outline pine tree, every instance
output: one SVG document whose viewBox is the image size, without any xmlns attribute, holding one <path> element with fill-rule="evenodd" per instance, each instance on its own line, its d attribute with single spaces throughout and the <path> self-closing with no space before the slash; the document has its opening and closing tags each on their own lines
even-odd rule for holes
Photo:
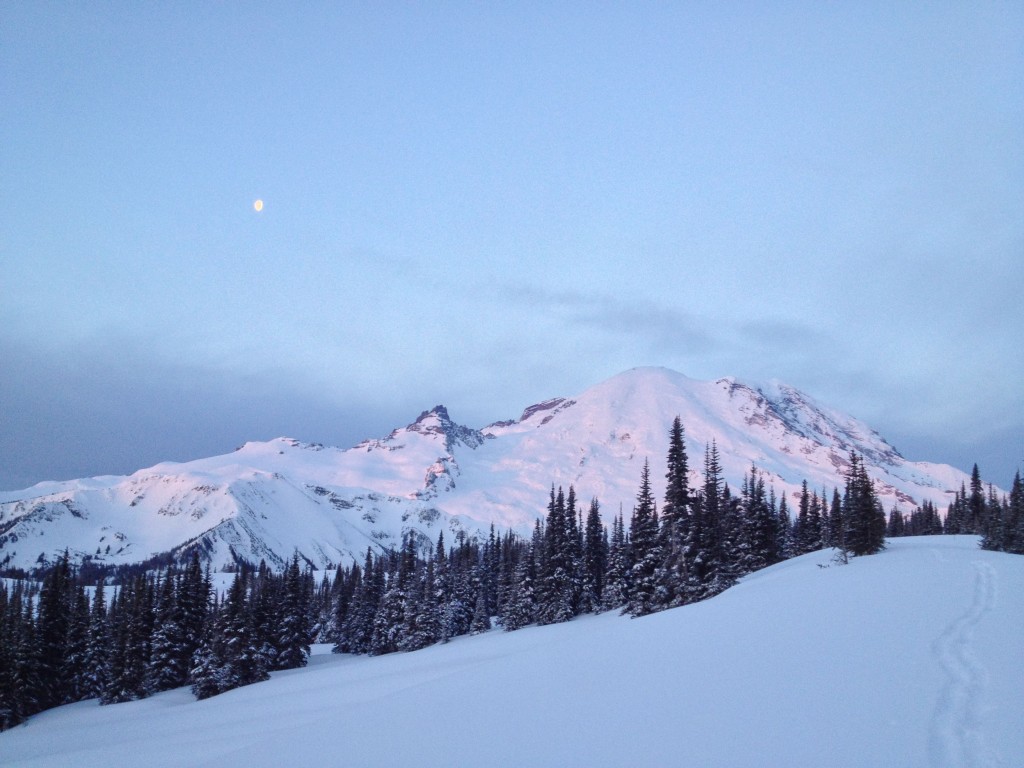
<svg viewBox="0 0 1024 768">
<path fill-rule="evenodd" d="M 890 513 L 886 529 L 886 536 L 889 538 L 904 537 L 906 530 L 906 525 L 904 517 L 900 511 L 894 506 Z"/>
<path fill-rule="evenodd" d="M 189 681 L 193 695 L 200 701 L 228 690 L 229 685 L 225 679 L 227 666 L 224 654 L 224 640 L 220 632 L 221 616 L 213 615 L 205 625 L 196 650 L 193 655 L 192 662 L 189 672 Z"/>
<path fill-rule="evenodd" d="M 608 562 L 605 579 L 605 583 L 602 593 L 602 606 L 606 609 L 622 608 L 626 605 L 629 593 L 629 579 L 630 567 L 628 545 L 623 518 L 621 512 L 613 520 L 611 537 L 608 549 Z"/>
<path fill-rule="evenodd" d="M 183 642 L 181 634 L 181 614 L 175 590 L 176 579 L 173 571 L 168 571 L 158 585 L 156 602 L 154 608 L 154 629 L 152 637 L 150 655 L 145 675 L 145 689 L 150 693 L 168 690 L 186 684 L 188 670 L 180 648 Z"/>
<path fill-rule="evenodd" d="M 868 476 L 862 460 L 855 452 L 850 453 L 850 466 L 846 479 L 846 488 L 842 503 L 842 515 L 845 526 L 844 533 L 844 541 L 845 549 L 855 556 L 874 554 L 884 548 L 885 518 L 882 508 L 875 494 L 873 484 Z"/>
<path fill-rule="evenodd" d="M 808 510 L 808 523 L 805 535 L 805 551 L 816 551 L 826 546 L 825 541 L 823 506 L 824 496 L 819 500 L 817 492 L 813 491 Z"/>
<path fill-rule="evenodd" d="M 68 654 L 67 640 L 71 616 L 73 582 L 66 550 L 44 579 L 39 598 L 38 618 L 39 672 L 44 687 L 39 691 L 40 707 L 44 709 L 63 703 L 68 693 L 68 673 L 66 661 Z"/>
<path fill-rule="evenodd" d="M 491 623 L 487 605 L 486 594 L 481 590 L 478 595 L 470 628 L 470 634 L 476 635 L 491 629 Z"/>
<path fill-rule="evenodd" d="M 846 551 L 845 537 L 846 533 L 843 515 L 843 508 L 838 489 L 833 489 L 833 494 L 831 504 L 829 508 L 827 525 L 828 533 L 828 540 L 826 545 L 838 549 L 842 551 Z M 823 489 L 822 501 L 824 506 L 826 497 Z"/>
<path fill-rule="evenodd" d="M 1011 553 L 1024 554 L 1024 484 L 1018 469 L 1012 484 L 1008 502 L 1009 508 L 1005 530 L 1005 539 L 1004 550 Z"/>
<path fill-rule="evenodd" d="M 544 528 L 544 558 L 537 593 L 537 620 L 541 625 L 568 621 L 573 615 L 572 601 L 573 591 L 572 566 L 566 512 L 565 495 L 560 487 L 557 494 L 552 486 L 546 522 Z"/>
<path fill-rule="evenodd" d="M 107 688 L 107 674 L 109 659 L 110 635 L 108 622 L 104 580 L 99 578 L 94 594 L 90 614 L 85 660 L 83 665 L 86 672 L 83 692 L 84 698 L 99 698 Z"/>
<path fill-rule="evenodd" d="M 1009 520 L 1009 505 L 1001 503 L 996 494 L 993 486 L 989 483 L 983 518 L 983 527 L 984 531 L 981 544 L 982 548 L 993 550 L 1005 550 L 1006 530 Z"/>
<path fill-rule="evenodd" d="M 404 622 L 405 594 L 405 586 L 399 576 L 399 572 L 396 568 L 388 573 L 387 585 L 380 601 L 373 622 L 373 631 L 369 651 L 369 655 L 380 655 L 398 651 L 399 631 Z"/>
<path fill-rule="evenodd" d="M 4 581 L 0 580 L 0 732 L 12 726 L 12 705 L 14 694 L 12 677 L 14 660 L 13 655 L 14 619 L 9 613 L 9 602 L 7 586 Z"/>
<path fill-rule="evenodd" d="M 660 541 L 663 558 L 657 572 L 658 592 L 657 602 L 664 607 L 682 604 L 685 600 L 688 576 L 686 556 L 692 500 L 690 494 L 688 474 L 688 460 L 685 448 L 684 429 L 680 417 L 676 415 L 670 431 L 667 459 L 666 490 L 661 519 Z"/>
<path fill-rule="evenodd" d="M 309 619 L 309 610 L 310 596 L 307 590 L 307 583 L 299 567 L 298 553 L 295 552 L 283 575 L 278 612 L 279 622 L 275 645 L 276 657 L 273 661 L 273 669 L 291 669 L 305 666 L 310 653 L 310 639 L 312 631 Z"/>
<path fill-rule="evenodd" d="M 33 608 L 32 599 L 16 591 L 10 600 L 9 616 L 13 619 L 13 630 L 9 646 L 12 650 L 12 661 L 9 674 L 11 695 L 3 706 L 7 713 L 5 716 L 9 725 L 22 722 L 28 717 L 45 708 L 44 692 L 43 662 Z"/>
<path fill-rule="evenodd" d="M 88 653 L 90 606 L 88 597 L 83 586 L 76 581 L 73 588 L 72 601 L 68 627 L 65 689 L 63 703 L 72 703 L 88 698 L 88 670 L 86 666 Z"/>
<path fill-rule="evenodd" d="M 180 640 L 176 656 L 175 667 L 180 670 L 190 670 L 193 664 L 193 657 L 197 650 L 207 626 L 212 594 L 211 577 L 208 570 L 204 573 L 199 556 L 198 548 L 194 548 L 191 552 L 188 564 L 183 574 L 179 577 L 176 591 L 178 618 L 180 625 Z"/>
<path fill-rule="evenodd" d="M 364 654 L 370 651 L 376 613 L 383 591 L 384 577 L 383 562 L 375 562 L 372 551 L 368 546 L 362 571 L 362 580 L 354 595 L 344 629 L 339 634 L 338 652 Z"/>
<path fill-rule="evenodd" d="M 608 554 L 604 527 L 601 523 L 599 502 L 595 496 L 591 501 L 586 520 L 584 539 L 583 567 L 584 571 L 580 608 L 580 612 L 596 612 L 601 608 Z"/>
<path fill-rule="evenodd" d="M 147 663 L 147 617 L 146 578 L 141 576 L 124 583 L 117 594 L 110 617 L 110 649 L 106 674 L 106 686 L 101 695 L 101 703 L 106 704 L 125 702 L 145 697 L 145 671 Z"/>
<path fill-rule="evenodd" d="M 793 545 L 792 526 L 785 494 L 783 493 L 779 500 L 776 531 L 776 550 L 775 563 L 791 557 L 795 554 Z"/>
<path fill-rule="evenodd" d="M 692 506 L 693 513 L 688 527 L 687 550 L 687 580 L 685 602 L 699 600 L 717 593 L 730 585 L 733 574 L 726 572 L 727 561 L 738 562 L 740 558 L 738 547 L 738 531 L 723 524 L 723 519 L 730 510 L 725 507 L 726 490 L 721 478 L 721 470 L 716 443 L 712 442 L 705 452 L 704 469 L 704 482 L 701 493 Z"/>
<path fill-rule="evenodd" d="M 504 603 L 502 612 L 500 616 L 501 625 L 505 631 L 513 631 L 534 623 L 536 614 L 534 587 L 535 574 L 534 569 L 534 560 L 530 546 L 527 546 L 526 551 L 521 555 L 515 568 L 508 600 Z"/>
<path fill-rule="evenodd" d="M 740 574 L 748 574 L 773 563 L 775 522 L 765 491 L 764 483 L 756 468 L 752 466 L 749 476 L 745 474 L 741 494 L 742 526 L 740 540 L 740 549 L 741 555 L 739 561 Z"/>
<path fill-rule="evenodd" d="M 436 589 L 434 573 L 434 563 L 432 559 L 423 567 L 417 566 L 416 574 L 410 581 L 407 591 L 407 600 L 404 610 L 405 622 L 399 643 L 399 651 L 411 651 L 426 647 L 437 642 L 440 635 L 440 619 L 434 594 Z"/>
<path fill-rule="evenodd" d="M 39 680 L 35 667 L 25 655 L 35 650 L 34 635 L 31 609 L 26 610 L 24 605 L 32 601 L 24 597 L 23 588 L 20 582 L 14 584 L 9 593 L 4 583 L 0 580 L 0 732 L 19 723 L 38 710 L 38 703 L 31 700 L 39 692 Z"/>
<path fill-rule="evenodd" d="M 630 526 L 630 538 L 633 564 L 631 570 L 629 598 L 626 612 L 635 617 L 646 615 L 656 609 L 657 580 L 656 571 L 661 558 L 658 537 L 657 516 L 654 499 L 651 491 L 649 462 L 645 461 L 641 477 L 641 483 Z"/>
<path fill-rule="evenodd" d="M 568 575 L 569 583 L 567 588 L 570 608 L 570 617 L 579 614 L 584 580 L 583 533 L 574 485 L 570 485 L 566 496 L 565 509 L 565 521 L 566 525 L 565 540 L 565 558 Z"/>
<path fill-rule="evenodd" d="M 944 528 L 944 533 L 953 535 L 970 533 L 969 527 L 967 495 L 966 488 L 962 482 L 961 488 L 955 496 L 947 512 L 946 521 Z"/>
<path fill-rule="evenodd" d="M 974 463 L 970 483 L 970 493 L 966 505 L 966 518 L 962 533 L 983 534 L 985 529 L 985 498 L 978 465 Z"/>
<path fill-rule="evenodd" d="M 269 669 L 268 660 L 253 625 L 252 605 L 249 599 L 250 575 L 247 569 L 243 568 L 237 574 L 226 596 L 221 612 L 220 632 L 223 639 L 223 657 L 222 684 L 226 690 L 269 679 Z"/>
</svg>

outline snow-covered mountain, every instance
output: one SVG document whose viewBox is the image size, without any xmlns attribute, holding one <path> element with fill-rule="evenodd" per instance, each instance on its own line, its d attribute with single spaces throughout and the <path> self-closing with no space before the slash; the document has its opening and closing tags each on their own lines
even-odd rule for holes
<svg viewBox="0 0 1024 768">
<path fill-rule="evenodd" d="M 551 485 L 574 486 L 584 503 L 597 496 L 607 519 L 621 507 L 628 513 L 636 494 L 643 462 L 649 460 L 656 493 L 661 496 L 669 429 L 676 414 L 683 418 L 693 483 L 698 483 L 706 445 L 716 441 L 725 478 L 735 489 L 754 464 L 779 494 L 796 494 L 805 478 L 814 489 L 841 487 L 850 450 L 862 453 L 887 510 L 894 505 L 906 510 L 929 499 L 944 510 L 952 495 L 969 478 L 952 466 L 908 461 L 866 424 L 821 405 L 800 391 L 776 382 L 759 387 L 728 378 L 704 383 L 662 368 L 639 368 L 622 373 L 572 398 L 556 398 L 528 407 L 519 418 L 474 429 L 455 423 L 442 405 L 425 412 L 409 425 L 345 450 L 283 438 L 246 444 L 230 454 L 182 463 L 163 463 L 127 476 L 108 476 L 39 484 L 23 491 L 0 492 L 0 565 L 30 568 L 68 549 L 76 561 L 86 557 L 105 563 L 136 563 L 162 554 L 178 555 L 196 544 L 216 567 L 238 558 L 280 566 L 296 550 L 314 566 L 323 567 L 361 557 L 367 546 L 382 548 L 398 545 L 404 532 L 414 532 L 426 548 L 440 531 L 476 533 L 492 524 L 526 531 L 545 509 Z"/>
<path fill-rule="evenodd" d="M 1024 627 L 1024 557 L 980 550 L 974 536 L 894 538 L 884 553 L 830 566 L 831 552 L 812 553 L 766 568 L 712 599 L 633 620 L 612 612 L 548 626 L 462 637 L 415 652 L 372 657 L 315 654 L 306 668 L 273 673 L 271 679 L 198 702 L 185 687 L 142 700 L 102 707 L 92 700 L 49 710 L 0 735 L 0 764 L 30 768 L 133 766 L 160 767 L 323 765 L 444 767 L 449 766 L 660 766 L 829 768 L 971 766 L 1020 766 L 1024 748 L 1020 642 Z"/>
</svg>

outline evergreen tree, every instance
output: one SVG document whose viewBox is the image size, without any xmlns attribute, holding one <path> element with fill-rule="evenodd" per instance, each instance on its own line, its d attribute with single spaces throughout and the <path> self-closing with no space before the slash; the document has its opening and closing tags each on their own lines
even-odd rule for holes
<svg viewBox="0 0 1024 768">
<path fill-rule="evenodd" d="M 985 529 L 985 509 L 986 509 L 984 492 L 978 465 L 974 463 L 970 483 L 970 494 L 966 502 L 966 518 L 962 526 L 962 533 L 983 534 Z"/>
<path fill-rule="evenodd" d="M 601 523 L 599 502 L 595 496 L 591 501 L 586 520 L 584 539 L 584 547 L 583 584 L 580 607 L 580 612 L 595 612 L 601 608 L 608 554 L 604 527 Z"/>
<path fill-rule="evenodd" d="M 658 539 L 659 535 L 655 502 L 651 491 L 649 462 L 645 461 L 641 478 L 641 484 L 637 497 L 637 503 L 631 520 L 630 537 L 633 564 L 631 570 L 630 587 L 627 612 L 635 617 L 642 616 L 656 610 L 657 582 L 656 573 L 661 557 Z"/>
<path fill-rule="evenodd" d="M 416 575 L 411 581 L 407 591 L 408 597 L 404 612 L 405 622 L 398 650 L 411 651 L 426 647 L 437 642 L 440 636 L 440 618 L 435 597 L 436 590 L 433 558 L 423 568 L 418 567 Z"/>
<path fill-rule="evenodd" d="M 67 645 L 73 599 L 73 583 L 66 550 L 44 579 L 39 597 L 38 620 L 38 652 L 39 674 L 44 686 L 39 692 L 40 709 L 45 709 L 63 703 L 68 692 Z"/>
<path fill-rule="evenodd" d="M 541 625 L 568 621 L 573 615 L 573 565 L 571 561 L 565 498 L 561 487 L 556 494 L 553 486 L 544 530 L 544 550 L 545 554 L 537 596 L 537 620 Z"/>
<path fill-rule="evenodd" d="M 399 631 L 404 622 L 405 594 L 405 586 L 400 578 L 398 570 L 392 570 L 388 575 L 386 588 L 379 603 L 377 611 L 374 617 L 372 638 L 368 652 L 372 655 L 380 655 L 393 652 L 398 650 Z"/>
<path fill-rule="evenodd" d="M 198 548 L 193 548 L 184 572 L 179 578 L 176 592 L 178 620 L 180 624 L 179 646 L 176 655 L 175 667 L 180 670 L 190 670 L 193 664 L 193 657 L 197 650 L 207 627 L 212 595 L 211 577 L 208 571 L 204 573 L 200 560 Z M 183 678 L 181 685 L 188 681 Z"/>
<path fill-rule="evenodd" d="M 12 661 L 10 669 L 10 695 L 7 702 L 1 705 L 8 712 L 5 716 L 9 725 L 22 722 L 29 716 L 42 710 L 46 704 L 44 697 L 46 691 L 43 674 L 44 666 L 35 619 L 32 599 L 16 591 L 10 600 L 9 616 L 13 617 L 13 632 L 11 637 Z"/>
<path fill-rule="evenodd" d="M 110 617 L 110 649 L 106 674 L 106 687 L 101 694 L 101 704 L 117 703 L 145 698 L 145 672 L 148 660 L 147 584 L 144 576 L 140 576 L 123 584 L 117 594 Z"/>
<path fill-rule="evenodd" d="M 833 494 L 831 504 L 828 515 L 828 522 L 827 527 L 829 532 L 827 546 L 839 549 L 842 551 L 846 550 L 845 536 L 846 536 L 845 524 L 843 516 L 843 505 L 839 494 L 838 489 L 833 489 Z M 823 505 L 826 497 L 823 490 Z"/>
<path fill-rule="evenodd" d="M 183 639 L 181 633 L 181 612 L 175 592 L 176 579 L 172 571 L 167 571 L 157 589 L 157 596 L 154 608 L 154 629 L 152 637 L 150 655 L 146 671 L 144 684 L 147 692 L 152 693 L 167 690 L 184 685 L 187 680 L 188 670 L 182 651 Z"/>
<path fill-rule="evenodd" d="M 721 471 L 716 442 L 712 442 L 705 452 L 703 489 L 692 506 L 693 512 L 688 527 L 687 550 L 687 580 L 685 602 L 699 600 L 717 593 L 730 585 L 733 575 L 726 566 L 729 561 L 736 562 L 741 558 L 737 550 L 738 531 L 723 524 L 723 518 L 731 511 L 724 502 L 727 497 L 726 488 L 721 478 Z"/>
<path fill-rule="evenodd" d="M 886 537 L 890 538 L 903 537 L 906 531 L 906 525 L 903 514 L 894 506 L 890 513 L 886 528 Z"/>
<path fill-rule="evenodd" d="M 947 512 L 946 521 L 944 528 L 945 533 L 954 535 L 967 533 L 971 533 L 968 518 L 968 512 L 967 493 L 963 482 L 961 488 L 955 496 Z"/>
<path fill-rule="evenodd" d="M 532 546 L 528 545 L 526 550 L 520 557 L 515 567 L 508 599 L 503 605 L 500 620 L 504 631 L 514 631 L 535 622 L 536 611 L 534 585 L 535 576 L 534 559 L 532 552 Z"/>
<path fill-rule="evenodd" d="M 1005 529 L 1004 550 L 1011 553 L 1024 554 L 1024 484 L 1018 469 L 1012 484 L 1008 502 L 1009 509 Z"/>
<path fill-rule="evenodd" d="M 382 564 L 375 563 L 372 551 L 368 546 L 362 571 L 362 580 L 353 596 L 352 603 L 343 629 L 339 633 L 339 642 L 334 651 L 339 652 L 362 654 L 370 652 L 376 613 L 383 590 L 384 577 Z"/>
<path fill-rule="evenodd" d="M 83 683 L 83 698 L 100 698 L 108 685 L 107 673 L 109 661 L 110 635 L 108 622 L 104 580 L 100 578 L 97 583 L 91 607 L 85 660 L 83 665 L 85 670 L 85 679 Z"/>
<path fill-rule="evenodd" d="M 205 624 L 199 643 L 193 656 L 189 674 L 189 681 L 193 695 L 200 701 L 230 689 L 226 679 L 226 661 L 224 653 L 224 640 L 220 632 L 221 617 L 215 615 Z"/>
<path fill-rule="evenodd" d="M 670 431 L 667 459 L 666 490 L 661 519 L 660 541 L 663 558 L 657 573 L 658 591 L 657 602 L 664 607 L 682 604 L 685 598 L 688 577 L 686 556 L 692 500 L 690 494 L 688 472 L 688 460 L 685 448 L 684 429 L 680 417 L 676 415 Z"/>
<path fill-rule="evenodd" d="M 605 583 L 602 592 L 602 608 L 609 609 L 624 607 L 627 603 L 629 592 L 629 568 L 630 570 L 628 543 L 625 532 L 624 521 L 620 510 L 620 514 L 613 518 L 611 538 L 608 549 L 608 561 L 605 578 Z"/>
<path fill-rule="evenodd" d="M 12 715 L 14 693 L 12 680 L 14 660 L 13 656 L 15 629 L 15 619 L 9 614 L 9 602 L 7 586 L 4 581 L 0 580 L 0 732 L 14 725 Z"/>
<path fill-rule="evenodd" d="M 774 533 L 775 525 L 766 494 L 763 479 L 757 471 L 756 467 L 752 467 L 749 475 L 744 476 L 740 502 L 742 517 L 740 544 L 739 573 L 747 574 L 771 564 L 774 547 Z"/>
<path fill-rule="evenodd" d="M 247 570 L 243 568 L 237 573 L 227 594 L 220 612 L 218 626 L 222 641 L 222 656 L 221 683 L 223 691 L 269 679 L 269 664 L 261 643 L 254 630 L 249 593 L 250 576 Z"/>
<path fill-rule="evenodd" d="M 88 693 L 88 653 L 90 610 L 89 599 L 83 586 L 76 581 L 73 586 L 73 601 L 70 614 L 67 639 L 66 684 L 64 703 L 73 703 L 90 697 Z"/>
<path fill-rule="evenodd" d="M 886 523 L 883 510 L 875 494 L 873 484 L 868 476 L 862 460 L 855 452 L 850 453 L 850 466 L 846 479 L 846 488 L 842 503 L 842 515 L 845 526 L 844 548 L 855 556 L 874 554 L 884 548 L 884 539 Z"/>
<path fill-rule="evenodd" d="M 792 557 L 795 553 L 793 543 L 792 526 L 785 494 L 783 493 L 779 500 L 776 531 L 777 535 L 776 552 L 776 562 Z"/>
<path fill-rule="evenodd" d="M 1005 530 L 1009 516 L 1008 505 L 1004 510 L 1004 506 L 998 498 L 993 486 L 989 484 L 987 497 L 985 501 L 983 517 L 983 526 L 984 532 L 981 543 L 982 548 L 993 550 L 1005 550 Z"/>
<path fill-rule="evenodd" d="M 566 525 L 565 542 L 565 558 L 569 581 L 568 588 L 568 594 L 570 607 L 570 616 L 579 615 L 584 581 L 583 531 L 574 486 L 570 485 L 566 496 L 565 509 L 565 521 Z"/>
<path fill-rule="evenodd" d="M 486 595 L 482 589 L 478 595 L 474 612 L 470 627 L 470 634 L 476 635 L 491 629 L 491 623 L 487 605 Z"/>
<path fill-rule="evenodd" d="M 279 622 L 275 645 L 276 657 L 273 662 L 273 669 L 291 669 L 305 666 L 310 653 L 310 643 L 312 628 L 310 624 L 309 607 L 311 595 L 307 592 L 308 581 L 304 578 L 299 566 L 298 552 L 296 552 L 283 574 L 279 608 L 278 612 Z"/>
</svg>

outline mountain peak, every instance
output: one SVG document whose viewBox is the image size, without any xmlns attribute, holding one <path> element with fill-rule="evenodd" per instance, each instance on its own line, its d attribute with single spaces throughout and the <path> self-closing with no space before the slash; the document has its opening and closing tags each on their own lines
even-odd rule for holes
<svg viewBox="0 0 1024 768">
<path fill-rule="evenodd" d="M 423 412 L 418 416 L 414 423 L 415 424 L 423 423 L 433 417 L 443 422 L 450 422 L 451 420 L 447 408 L 442 404 L 438 404 L 431 409 Z"/>
<path fill-rule="evenodd" d="M 430 537 L 431 525 L 475 533 L 492 523 L 526 533 L 546 506 L 551 485 L 574 486 L 581 498 L 595 497 L 608 509 L 632 505 L 645 459 L 650 462 L 653 493 L 663 495 L 669 429 L 676 415 L 683 421 L 692 485 L 699 485 L 701 460 L 707 445 L 716 442 L 724 479 L 736 488 L 753 463 L 778 495 L 797 495 L 804 480 L 815 489 L 841 488 L 851 449 L 862 455 L 886 510 L 897 504 L 906 512 L 927 499 L 943 509 L 948 502 L 947 489 L 956 489 L 969 478 L 952 467 L 906 461 L 864 422 L 822 405 L 793 387 L 775 381 L 762 387 L 727 377 L 702 382 L 665 368 L 641 367 L 620 373 L 570 398 L 554 397 L 525 408 L 519 420 L 497 423 L 478 431 L 454 422 L 446 406 L 438 404 L 386 437 L 341 450 L 284 438 L 246 444 L 235 453 L 178 464 L 167 462 L 125 477 L 90 478 L 0 495 L 0 565 L 33 566 L 70 548 L 76 557 L 111 563 L 141 562 L 154 555 L 177 554 L 198 542 L 216 567 L 237 557 L 283 563 L 295 549 L 317 564 L 338 563 L 371 546 L 391 549 L 407 534 Z"/>
</svg>

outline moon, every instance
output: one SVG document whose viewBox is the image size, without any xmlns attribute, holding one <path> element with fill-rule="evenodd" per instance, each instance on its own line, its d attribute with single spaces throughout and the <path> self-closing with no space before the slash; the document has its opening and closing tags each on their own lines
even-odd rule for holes
<svg viewBox="0 0 1024 768">
<path fill-rule="evenodd" d="M 253 207 L 256 212 L 262 211 L 264 205 L 262 199 L 258 199 L 253 203 Z"/>
</svg>

